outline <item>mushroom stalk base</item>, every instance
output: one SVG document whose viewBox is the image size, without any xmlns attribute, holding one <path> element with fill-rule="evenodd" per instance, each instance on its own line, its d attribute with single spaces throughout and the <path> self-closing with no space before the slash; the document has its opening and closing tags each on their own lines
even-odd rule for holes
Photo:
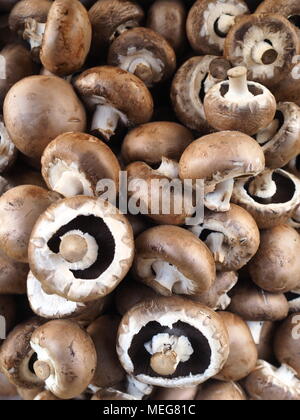
<svg viewBox="0 0 300 420">
<path fill-rule="evenodd" d="M 272 170 L 266 170 L 261 174 L 257 175 L 250 184 L 249 187 L 249 191 L 252 196 L 255 196 L 263 199 L 267 199 L 272 197 L 276 194 L 277 188 L 276 184 L 273 180 L 272 178 L 273 172 Z"/>
<path fill-rule="evenodd" d="M 23 35 L 24 39 L 28 40 L 32 49 L 40 47 L 42 44 L 43 36 L 46 28 L 46 24 L 37 22 L 36 20 L 32 18 L 28 18 L 25 23 L 25 29 Z"/>
<path fill-rule="evenodd" d="M 225 238 L 223 233 L 215 232 L 210 234 L 205 242 L 208 247 L 211 251 L 213 255 L 216 262 L 222 264 L 225 260 L 225 254 L 222 248 L 224 239 Z"/>
<path fill-rule="evenodd" d="M 100 132 L 106 140 L 110 140 L 110 138 L 114 135 L 120 120 L 126 120 L 126 117 L 121 114 L 118 110 L 113 107 L 109 105 L 98 105 L 94 114 L 93 117 L 91 129 L 93 131 L 95 130 Z"/>
<path fill-rule="evenodd" d="M 216 211 L 225 212 L 230 210 L 230 202 L 233 191 L 234 183 L 234 179 L 230 179 L 218 184 L 217 183 L 215 190 L 211 193 L 206 194 L 205 199 L 205 206 L 212 211 Z"/>
</svg>

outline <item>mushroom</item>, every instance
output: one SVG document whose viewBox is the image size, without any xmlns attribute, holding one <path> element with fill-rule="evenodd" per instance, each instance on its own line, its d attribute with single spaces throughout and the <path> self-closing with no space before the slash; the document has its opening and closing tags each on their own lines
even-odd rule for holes
<svg viewBox="0 0 300 420">
<path fill-rule="evenodd" d="M 58 192 L 64 196 L 69 197 L 77 195 L 94 196 L 101 192 L 101 180 L 111 179 L 114 183 L 117 192 L 119 184 L 119 173 L 121 169 L 117 158 L 108 146 L 95 137 L 82 133 L 64 133 L 51 142 L 46 148 L 42 157 L 42 174 L 49 188 L 50 189 Z"/>
<path fill-rule="evenodd" d="M 14 260 L 10 258 L 2 251 L 0 251 L 0 294 L 26 294 L 26 280 L 29 269 L 27 264 L 21 263 Z"/>
<path fill-rule="evenodd" d="M 17 305 L 15 300 L 13 296 L 8 295 L 0 294 L 0 320 L 1 324 L 0 325 L 0 351 L 1 347 L 2 340 L 5 340 L 7 335 L 14 326 L 16 322 L 17 316 Z M 1 369 L 1 363 L 0 364 L 0 371 Z M 1 361 L 1 357 L 0 360 Z"/>
<path fill-rule="evenodd" d="M 49 391 L 48 390 L 44 390 L 35 396 L 34 400 L 36 401 L 49 400 L 60 400 L 60 398 L 58 398 L 53 394 Z"/>
<path fill-rule="evenodd" d="M 131 400 L 139 400 L 139 399 L 124 392 L 117 390 L 113 388 L 102 388 L 95 393 L 91 399 L 91 400 L 96 401 L 106 401 Z"/>
<path fill-rule="evenodd" d="M 0 114 L 0 173 L 2 173 L 7 170 L 12 166 L 15 161 L 17 154 L 17 150 L 9 135 L 3 122 L 3 118 Z"/>
<path fill-rule="evenodd" d="M 203 54 L 209 54 L 222 55 L 224 48 L 225 39 L 230 29 L 235 23 L 237 16 L 248 14 L 249 10 L 244 0 L 202 0 L 200 1 L 196 1 L 189 11 L 187 22 L 187 35 L 192 48 L 197 52 Z"/>
<path fill-rule="evenodd" d="M 201 386 L 194 400 L 211 401 L 246 401 L 246 396 L 244 390 L 237 383 L 233 382 L 222 382 L 214 380 L 210 380 Z"/>
<path fill-rule="evenodd" d="M 286 293 L 299 288 L 300 284 L 300 263 L 299 259 L 300 247 L 300 237 L 297 231 L 287 225 L 279 225 L 271 229 L 265 230 L 261 232 L 261 240 L 260 247 L 256 255 L 249 264 L 249 271 L 253 282 L 258 286 L 271 293 Z"/>
<path fill-rule="evenodd" d="M 253 178 L 236 180 L 233 191 L 232 197 L 232 201 L 245 209 L 252 215 L 260 229 L 266 229 L 271 228 L 283 223 L 287 223 L 292 216 L 299 205 L 300 201 L 300 188 L 299 179 L 287 172 L 281 169 L 273 170 L 267 169 Z"/>
<path fill-rule="evenodd" d="M 266 362 L 261 360 L 259 360 L 256 367 L 246 379 L 244 385 L 247 393 L 253 400 L 270 401 L 291 401 L 289 400 L 295 401 L 300 400 L 300 381 L 296 377 L 296 373 L 293 369 L 286 365 L 282 365 L 281 367 L 277 368 Z"/>
<path fill-rule="evenodd" d="M 37 396 L 42 392 L 44 391 L 44 386 L 42 385 L 39 386 L 31 389 L 25 388 L 17 387 L 18 394 L 22 400 L 29 401 L 33 401 L 35 398 Z"/>
<path fill-rule="evenodd" d="M 219 315 L 202 305 L 191 301 L 176 297 L 169 298 L 161 297 L 155 300 L 143 302 L 131 309 L 123 318 L 119 328 L 117 344 L 117 349 L 120 360 L 125 370 L 143 383 L 171 388 L 178 387 L 188 387 L 202 383 L 217 374 L 222 368 L 228 357 L 228 336 L 223 323 Z"/>
<path fill-rule="evenodd" d="M 245 16 L 241 16 L 229 32 L 225 40 L 224 53 L 227 60 L 231 61 L 234 66 L 245 65 L 248 70 L 248 78 L 265 86 L 273 86 L 282 81 L 291 69 L 294 62 L 294 58 L 299 52 L 299 42 L 297 33 L 294 27 L 288 20 L 281 16 L 272 13 L 266 14 L 256 14 Z"/>
<path fill-rule="evenodd" d="M 294 57 L 294 63 L 291 69 L 284 79 L 279 82 L 270 88 L 278 103 L 279 102 L 292 102 L 300 106 L 300 65 L 299 56 Z"/>
<path fill-rule="evenodd" d="M 205 206 L 212 211 L 225 212 L 230 209 L 230 201 L 233 189 L 235 178 L 244 177 L 248 177 L 259 174 L 265 168 L 265 158 L 262 150 L 255 140 L 242 133 L 233 131 L 224 131 L 205 136 L 195 141 L 189 145 L 183 154 L 180 161 L 180 178 L 193 180 L 202 179 L 205 183 Z"/>
<path fill-rule="evenodd" d="M 214 128 L 220 131 L 231 130 L 240 131 L 249 135 L 253 135 L 270 124 L 274 118 L 276 111 L 276 100 L 269 90 L 263 86 L 257 83 L 247 81 L 247 69 L 244 67 L 236 67 L 228 70 L 228 75 L 229 81 L 224 81 L 213 86 L 206 95 L 204 101 L 204 109 L 207 121 Z"/>
<path fill-rule="evenodd" d="M 53 293 L 75 302 L 89 302 L 110 294 L 125 277 L 132 265 L 134 249 L 134 243 L 132 229 L 126 218 L 113 206 L 108 202 L 91 197 L 78 196 L 62 200 L 49 207 L 45 213 L 41 215 L 32 232 L 29 248 L 29 258 L 31 271 L 42 284 L 44 291 L 49 294 Z"/>
<path fill-rule="evenodd" d="M 263 360 L 270 362 L 275 362 L 275 357 L 273 347 L 274 335 L 277 327 L 276 323 L 268 321 L 247 321 L 247 324 L 250 329 L 253 339 L 257 347 L 258 355 L 258 359 Z"/>
<path fill-rule="evenodd" d="M 125 389 L 128 394 L 133 396 L 141 400 L 148 397 L 153 393 L 154 388 L 152 385 L 146 384 L 138 380 L 135 376 L 129 375 L 128 374 L 126 378 Z"/>
<path fill-rule="evenodd" d="M 196 386 L 190 386 L 192 387 L 178 388 L 169 388 L 157 387 L 154 393 L 155 394 L 151 396 L 151 401 L 159 400 L 162 401 L 190 401 L 194 400 L 197 393 L 198 387 Z"/>
<path fill-rule="evenodd" d="M 6 398 L 5 399 L 16 397 L 18 393 L 16 387 L 8 381 L 8 380 L 4 374 L 0 373 L 0 399 Z"/>
<path fill-rule="evenodd" d="M 149 9 L 147 15 L 147 26 L 162 36 L 167 40 L 177 53 L 181 53 L 186 43 L 186 22 L 187 14 L 185 2 L 181 0 L 156 0 Z"/>
<path fill-rule="evenodd" d="M 1 220 L 0 231 L 0 249 L 11 258 L 24 263 L 28 263 L 28 247 L 31 232 L 35 223 L 40 215 L 54 202 L 60 197 L 57 193 L 51 192 L 39 187 L 31 185 L 25 185 L 13 188 L 0 197 L 0 216 Z"/>
<path fill-rule="evenodd" d="M 229 312 L 218 312 L 219 315 L 223 321 L 227 329 L 229 336 L 229 356 L 223 368 L 215 378 L 222 381 L 234 381 L 236 382 L 248 376 L 256 366 L 258 355 L 257 349 L 248 326 L 244 320 L 238 316 Z"/>
<path fill-rule="evenodd" d="M 96 351 L 92 340 L 86 332 L 77 323 L 67 320 L 55 320 L 47 323 L 36 329 L 31 336 L 30 343 L 31 348 L 35 351 L 37 359 L 33 365 L 33 369 L 36 375 L 41 381 L 45 383 L 47 389 L 57 397 L 63 399 L 71 399 L 81 394 L 87 387 L 92 379 L 95 372 L 97 360 Z"/>
<path fill-rule="evenodd" d="M 110 46 L 108 57 L 108 64 L 112 66 L 116 66 L 133 74 L 142 80 L 149 88 L 155 85 L 171 78 L 176 69 L 176 56 L 174 50 L 165 38 L 152 30 L 153 29 L 139 27 L 131 29 L 126 31 L 117 38 Z"/>
<path fill-rule="evenodd" d="M 184 229 L 176 226 L 157 226 L 146 231 L 139 236 L 136 240 L 135 246 L 136 252 L 133 267 L 133 272 L 136 279 L 149 286 L 155 290 L 158 294 L 165 296 L 171 296 L 174 294 L 197 295 L 207 291 L 212 287 L 215 281 L 215 265 L 211 254 L 205 244 L 191 233 Z"/>
<path fill-rule="evenodd" d="M 228 212 L 215 212 L 208 210 L 205 211 L 203 222 L 199 225 L 194 226 L 190 228 L 191 232 L 204 241 L 213 254 L 216 264 L 218 270 L 223 271 L 237 271 L 247 264 L 256 253 L 258 249 L 260 237 L 258 228 L 252 216 L 241 207 L 231 204 L 230 208 Z"/>
<path fill-rule="evenodd" d="M 266 166 L 271 169 L 281 168 L 288 164 L 290 160 L 296 157 L 300 152 L 300 107 L 293 103 L 289 102 L 282 102 L 277 105 L 277 111 L 274 120 L 269 125 L 258 132 L 256 136 L 257 141 L 262 147 L 264 151 L 266 160 Z"/>
<path fill-rule="evenodd" d="M 94 111 L 93 120 L 91 126 L 91 131 L 96 131 L 108 141 L 115 134 L 118 124 L 121 123 L 127 127 L 142 124 L 147 122 L 151 119 L 153 111 L 153 100 L 149 91 L 141 80 L 134 75 L 119 68 L 108 66 L 103 66 L 90 69 L 82 73 L 77 79 L 75 83 L 76 88 L 83 100 L 90 109 Z"/>
<path fill-rule="evenodd" d="M 3 110 L 4 116 L 4 121 L 8 132 L 13 142 L 20 151 L 30 158 L 39 159 L 47 145 L 60 134 L 72 131 L 85 132 L 86 118 L 85 111 L 81 103 L 77 97 L 71 85 L 64 80 L 60 78 L 52 76 L 43 76 L 39 75 L 25 78 L 15 84 L 10 90 L 5 98 Z"/>
</svg>

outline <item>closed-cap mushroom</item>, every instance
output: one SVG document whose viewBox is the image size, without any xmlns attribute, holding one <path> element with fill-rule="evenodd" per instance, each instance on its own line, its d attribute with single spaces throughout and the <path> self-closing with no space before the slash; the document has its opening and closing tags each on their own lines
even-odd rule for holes
<svg viewBox="0 0 300 420">
<path fill-rule="evenodd" d="M 155 400 L 166 401 L 179 401 L 181 400 L 186 401 L 190 401 L 194 400 L 197 393 L 198 387 L 196 386 L 191 386 L 193 387 L 177 388 L 169 388 L 157 387 L 154 392 L 154 395 L 151 396 L 151 401 Z"/>
<path fill-rule="evenodd" d="M 218 312 L 226 327 L 229 337 L 229 356 L 222 370 L 217 374 L 216 379 L 224 381 L 239 381 L 249 375 L 255 367 L 257 362 L 258 354 L 256 346 L 252 337 L 251 331 L 245 321 L 238 316 L 229 312 Z"/>
<path fill-rule="evenodd" d="M 116 157 L 109 147 L 97 138 L 83 133 L 64 133 L 51 142 L 44 151 L 42 158 L 42 174 L 49 188 L 67 197 L 78 195 L 93 196 L 97 195 L 99 185 L 103 179 L 113 179 L 116 190 L 118 190 L 120 166 Z"/>
<path fill-rule="evenodd" d="M 97 131 L 108 141 L 115 133 L 118 125 L 120 122 L 127 127 L 142 124 L 147 122 L 151 119 L 153 111 L 153 100 L 149 91 L 142 81 L 134 75 L 126 71 L 119 68 L 108 66 L 102 66 L 90 69 L 82 73 L 76 80 L 75 86 L 81 97 L 88 107 L 94 111 L 93 120 L 91 126 L 91 131 Z"/>
<path fill-rule="evenodd" d="M 268 401 L 288 401 L 290 400 L 295 401 L 300 400 L 300 380 L 296 378 L 296 373 L 293 369 L 286 365 L 277 368 L 265 361 L 259 360 L 256 367 L 246 379 L 244 383 L 245 389 L 248 394 L 253 400 Z"/>
<path fill-rule="evenodd" d="M 283 223 L 287 223 L 294 213 L 300 202 L 300 186 L 298 178 L 281 169 L 273 170 L 267 169 L 251 179 L 242 179 L 236 180 L 233 191 L 232 197 L 232 201 L 245 209 L 252 215 L 260 229 L 268 229 Z"/>
<path fill-rule="evenodd" d="M 182 228 L 174 226 L 157 226 L 146 231 L 137 238 L 135 246 L 136 252 L 134 261 L 133 270 L 136 279 L 151 287 L 158 293 L 165 296 L 170 296 L 174 294 L 197 295 L 209 290 L 215 282 L 215 265 L 211 254 L 205 244 L 188 231 Z"/>
<path fill-rule="evenodd" d="M 263 148 L 266 160 L 266 165 L 268 168 L 275 169 L 280 168 L 288 164 L 289 161 L 299 154 L 300 150 L 300 107 L 293 103 L 289 102 L 285 102 L 277 104 L 277 111 L 273 121 L 269 125 L 258 132 L 256 136 L 257 141 Z"/>
<path fill-rule="evenodd" d="M 31 158 L 39 159 L 47 145 L 60 134 L 72 131 L 84 132 L 86 124 L 86 115 L 83 106 L 77 97 L 71 85 L 62 79 L 54 76 L 43 76 L 42 75 L 25 78 L 14 85 L 10 90 L 5 98 L 3 111 L 5 124 L 8 132 L 12 140 L 18 149 L 27 156 Z"/>
<path fill-rule="evenodd" d="M 60 197 L 57 193 L 51 192 L 39 187 L 30 185 L 26 185 L 12 188 L 0 197 L 0 215 L 1 219 L 0 234 L 0 249 L 11 258 L 24 263 L 28 262 L 28 248 L 31 232 L 35 223 L 40 215 L 54 202 Z"/>
<path fill-rule="evenodd" d="M 279 225 L 271 229 L 265 230 L 261 232 L 261 241 L 259 249 L 256 255 L 249 264 L 249 271 L 253 282 L 258 286 L 271 293 L 285 293 L 290 291 L 299 289 L 300 283 L 300 262 L 299 258 L 300 248 L 300 236 L 297 231 L 287 225 Z"/>
<path fill-rule="evenodd" d="M 237 383 L 233 382 L 222 382 L 214 380 L 210 380 L 201 386 L 194 400 L 211 401 L 245 401 L 246 397 L 245 393 L 241 387 Z"/>
<path fill-rule="evenodd" d="M 57 397 L 64 399 L 70 399 L 80 395 L 87 387 L 92 379 L 95 372 L 97 360 L 96 351 L 92 340 L 89 336 L 79 325 L 74 322 L 66 320 L 55 320 L 47 323 L 35 330 L 30 339 L 30 346 L 35 351 L 37 359 L 33 365 L 34 372 L 41 381 L 45 382 L 46 388 L 50 391 Z"/>
<path fill-rule="evenodd" d="M 3 122 L 3 118 L 0 114 L 0 173 L 2 173 L 10 168 L 15 161 L 17 154 L 17 150 L 9 135 Z"/>
<path fill-rule="evenodd" d="M 0 349 L 2 340 L 5 340 L 7 334 L 11 331 L 15 324 L 17 317 L 17 306 L 16 301 L 13 296 L 10 295 L 0 294 L 0 315 L 1 319 L 0 338 Z M 1 369 L 1 362 L 0 363 L 0 371 Z M 0 360 L 1 361 L 1 357 Z"/>
<path fill-rule="evenodd" d="M 88 334 L 91 336 L 95 346 L 97 354 L 97 367 L 93 379 L 91 380 L 91 384 L 98 387 L 105 388 L 114 386 L 123 381 L 125 377 L 125 372 L 120 363 L 116 351 L 116 341 L 117 333 L 121 318 L 113 315 L 104 315 L 95 320 L 87 329 Z"/>
<path fill-rule="evenodd" d="M 253 339 L 257 347 L 258 355 L 258 359 L 267 361 L 268 362 L 274 362 L 275 360 L 274 352 L 273 347 L 274 335 L 278 324 L 270 321 L 247 321 L 247 324 L 250 329 Z"/>
<path fill-rule="evenodd" d="M 2 251 L 0 251 L 0 294 L 26 294 L 26 280 L 29 268 L 27 264 L 21 263 L 14 260 L 10 258 Z"/>
<path fill-rule="evenodd" d="M 271 14 L 255 14 L 247 16 L 241 16 L 229 32 L 225 40 L 224 53 L 225 57 L 236 66 L 243 65 L 247 67 L 249 79 L 260 83 L 266 86 L 273 86 L 285 78 L 291 69 L 294 62 L 294 58 L 299 52 L 299 42 L 296 30 L 290 22 L 281 15 Z"/>
<path fill-rule="evenodd" d="M 8 381 L 8 380 L 4 374 L 0 373 L 0 399 L 12 397 L 16 397 L 18 394 L 16 387 Z"/>
<path fill-rule="evenodd" d="M 127 220 L 117 209 L 108 202 L 90 197 L 78 196 L 62 200 L 47 209 L 45 213 L 41 215 L 34 228 L 30 239 L 29 254 L 30 266 L 33 273 L 42 284 L 43 289 L 48 293 L 55 293 L 69 300 L 77 302 L 86 302 L 95 300 L 111 293 L 123 279 L 131 267 L 134 250 L 134 245 L 132 229 Z"/>
<path fill-rule="evenodd" d="M 214 128 L 221 131 L 230 130 L 240 131 L 246 134 L 251 135 L 256 134 L 259 130 L 268 126 L 274 118 L 276 110 L 276 100 L 269 90 L 263 86 L 257 83 L 247 81 L 247 69 L 244 67 L 236 67 L 228 71 L 229 81 L 224 81 L 212 87 L 205 96 L 204 103 L 204 108 L 206 117 L 209 124 Z"/>
<path fill-rule="evenodd" d="M 300 10 L 300 6 L 298 0 L 276 0 L 276 3 L 272 0 L 265 0 L 260 3 L 255 13 L 261 14 L 264 13 L 268 14 L 271 13 L 276 13 L 284 17 L 290 21 L 298 30 L 299 26 Z"/>
<path fill-rule="evenodd" d="M 187 35 L 192 48 L 196 51 L 202 54 L 209 54 L 222 55 L 223 52 L 225 39 L 230 29 L 235 23 L 236 17 L 242 15 L 249 13 L 249 10 L 246 3 L 242 0 L 200 0 L 195 2 L 190 10 L 187 21 Z"/>
<path fill-rule="evenodd" d="M 149 384 L 171 388 L 178 387 L 188 387 L 202 383 L 214 376 L 221 370 L 228 357 L 228 336 L 222 320 L 219 315 L 204 306 L 194 302 L 177 297 L 167 298 L 162 297 L 155 300 L 140 303 L 129 311 L 123 318 L 119 328 L 117 344 L 117 349 L 120 360 L 125 370 L 136 377 L 139 381 Z"/>
<path fill-rule="evenodd" d="M 224 131 L 205 136 L 195 141 L 189 145 L 183 154 L 180 161 L 180 175 L 181 179 L 190 179 L 194 180 L 201 179 L 205 181 L 206 194 L 205 197 L 205 205 L 209 210 L 225 212 L 230 209 L 230 201 L 232 194 L 234 183 L 234 179 L 240 177 L 249 177 L 252 175 L 256 175 L 263 171 L 265 166 L 265 160 L 263 152 L 261 148 L 254 139 L 242 133 L 233 131 Z"/>
<path fill-rule="evenodd" d="M 141 27 L 128 30 L 122 34 L 114 41 L 110 47 L 108 57 L 108 64 L 114 66 L 120 67 L 122 69 L 134 74 L 138 77 L 149 87 L 169 79 L 176 70 L 176 56 L 174 51 L 170 44 L 159 34 L 148 28 Z"/>
<path fill-rule="evenodd" d="M 218 270 L 225 271 L 237 271 L 247 264 L 256 253 L 258 249 L 260 236 L 258 228 L 254 220 L 250 214 L 241 207 L 231 204 L 230 208 L 228 212 L 213 212 L 209 210 L 205 211 L 203 223 L 199 225 L 189 228 L 195 235 L 204 241 L 213 254 Z"/>
</svg>

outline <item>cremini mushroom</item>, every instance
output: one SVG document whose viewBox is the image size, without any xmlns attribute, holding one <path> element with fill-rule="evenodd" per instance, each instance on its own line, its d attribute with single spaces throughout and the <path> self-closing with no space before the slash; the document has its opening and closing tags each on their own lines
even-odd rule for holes
<svg viewBox="0 0 300 420">
<path fill-rule="evenodd" d="M 210 401 L 246 401 L 246 395 L 244 391 L 241 386 L 234 382 L 222 382 L 214 380 L 210 380 L 202 385 L 196 395 L 195 400 Z"/>
<path fill-rule="evenodd" d="M 11 165 L 12 166 L 16 159 L 17 154 L 17 150 L 9 135 L 3 122 L 3 118 L 0 114 L 0 173 L 2 173 L 10 169 Z"/>
<path fill-rule="evenodd" d="M 85 71 L 76 79 L 75 86 L 81 97 L 86 104 L 94 113 L 91 125 L 91 130 L 96 131 L 104 137 L 108 141 L 115 133 L 119 123 L 122 123 L 126 127 L 138 125 L 148 122 L 151 119 L 153 111 L 153 100 L 149 91 L 142 81 L 134 75 L 126 71 L 119 68 L 108 66 L 100 66 Z"/>
<path fill-rule="evenodd" d="M 117 349 L 120 360 L 124 368 L 129 374 L 133 374 L 139 381 L 148 384 L 171 388 L 192 386 L 204 382 L 218 373 L 222 368 L 228 357 L 228 336 L 222 320 L 218 314 L 200 304 L 184 299 L 176 297 L 169 298 L 161 297 L 155 300 L 143 302 L 135 306 L 123 317 L 119 329 L 117 343 Z"/>
<path fill-rule="evenodd" d="M 242 66 L 233 68 L 228 71 L 228 75 L 229 81 L 224 81 L 217 84 L 210 89 L 207 93 L 204 100 L 204 109 L 207 121 L 214 128 L 220 131 L 231 130 L 239 131 L 249 135 L 253 135 L 270 124 L 274 118 L 276 111 L 276 100 L 269 90 L 262 85 L 254 82 L 247 81 L 247 68 Z"/>
<path fill-rule="evenodd" d="M 31 271 L 42 284 L 44 291 L 57 294 L 69 300 L 77 302 L 89 302 L 110 294 L 124 278 L 131 267 L 134 250 L 134 245 L 132 229 L 125 216 L 120 213 L 114 206 L 104 200 L 91 197 L 78 196 L 62 200 L 51 206 L 41 215 L 32 232 L 29 248 L 29 258 Z"/>
<path fill-rule="evenodd" d="M 103 179 L 111 179 L 114 183 L 117 193 L 119 182 L 119 173 L 121 169 L 117 158 L 108 146 L 98 139 L 88 134 L 74 133 L 65 133 L 59 136 L 48 145 L 45 150 L 42 157 L 42 174 L 47 184 L 50 189 L 58 192 L 64 196 L 69 197 L 77 195 L 94 196 L 99 192 L 103 192 L 100 187 Z"/>
<path fill-rule="evenodd" d="M 289 72 L 285 77 L 285 78 L 273 86 L 269 87 L 278 102 L 292 102 L 300 106 L 300 94 L 299 96 L 300 90 L 300 65 L 299 56 L 296 56 L 295 62 Z"/>
<path fill-rule="evenodd" d="M 84 132 L 86 125 L 86 115 L 83 106 L 77 97 L 71 85 L 64 80 L 60 78 L 52 76 L 43 76 L 39 75 L 25 78 L 15 84 L 10 90 L 5 98 L 3 110 L 5 124 L 8 132 L 13 142 L 20 151 L 30 158 L 39 159 L 47 145 L 60 134 L 72 131 Z"/>
<path fill-rule="evenodd" d="M 14 260 L 10 258 L 2 251 L 0 251 L 0 294 L 26 294 L 26 280 L 29 268 L 27 264 L 21 263 Z"/>
</svg>

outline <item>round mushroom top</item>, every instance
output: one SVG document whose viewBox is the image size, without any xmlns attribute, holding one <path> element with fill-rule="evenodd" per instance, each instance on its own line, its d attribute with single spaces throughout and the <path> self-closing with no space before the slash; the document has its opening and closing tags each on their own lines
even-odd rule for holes
<svg viewBox="0 0 300 420">
<path fill-rule="evenodd" d="M 25 24 L 28 19 L 33 19 L 40 23 L 45 23 L 47 20 L 48 13 L 52 5 L 52 1 L 48 0 L 21 0 L 16 3 L 9 16 L 9 26 L 11 31 L 16 32 L 22 37 L 24 29 Z"/>
<path fill-rule="evenodd" d="M 292 23 L 297 27 L 297 19 L 300 14 L 300 3 L 296 0 L 276 0 L 276 3 L 272 0 L 264 0 L 258 7 L 255 12 L 259 14 L 266 13 L 275 13 L 285 17 Z"/>
<path fill-rule="evenodd" d="M 202 383 L 214 376 L 221 370 L 228 356 L 228 335 L 223 323 L 218 314 L 202 305 L 191 301 L 176 297 L 168 298 L 160 298 L 153 300 L 142 302 L 130 310 L 123 318 L 120 325 L 118 334 L 117 349 L 120 360 L 125 370 L 136 377 L 140 381 L 148 384 L 166 387 L 183 387 L 195 385 Z M 171 367 L 168 362 L 172 362 Z"/>
<path fill-rule="evenodd" d="M 55 293 L 69 300 L 76 302 L 88 302 L 107 295 L 112 292 L 126 275 L 132 264 L 134 249 L 134 245 L 132 229 L 126 218 L 110 203 L 93 197 L 78 196 L 62 200 L 49 208 L 38 220 L 33 230 L 30 241 L 29 252 L 30 267 L 33 273 L 42 284 L 43 289 L 48 293 Z"/>
<path fill-rule="evenodd" d="M 248 176 L 257 174 L 263 171 L 265 167 L 265 160 L 262 148 L 257 143 L 254 139 L 242 133 L 233 131 L 224 131 L 205 136 L 195 141 L 189 145 L 183 154 L 180 161 L 180 177 L 183 179 L 203 179 L 207 185 L 215 185 L 225 180 L 243 176 Z"/>
</svg>

